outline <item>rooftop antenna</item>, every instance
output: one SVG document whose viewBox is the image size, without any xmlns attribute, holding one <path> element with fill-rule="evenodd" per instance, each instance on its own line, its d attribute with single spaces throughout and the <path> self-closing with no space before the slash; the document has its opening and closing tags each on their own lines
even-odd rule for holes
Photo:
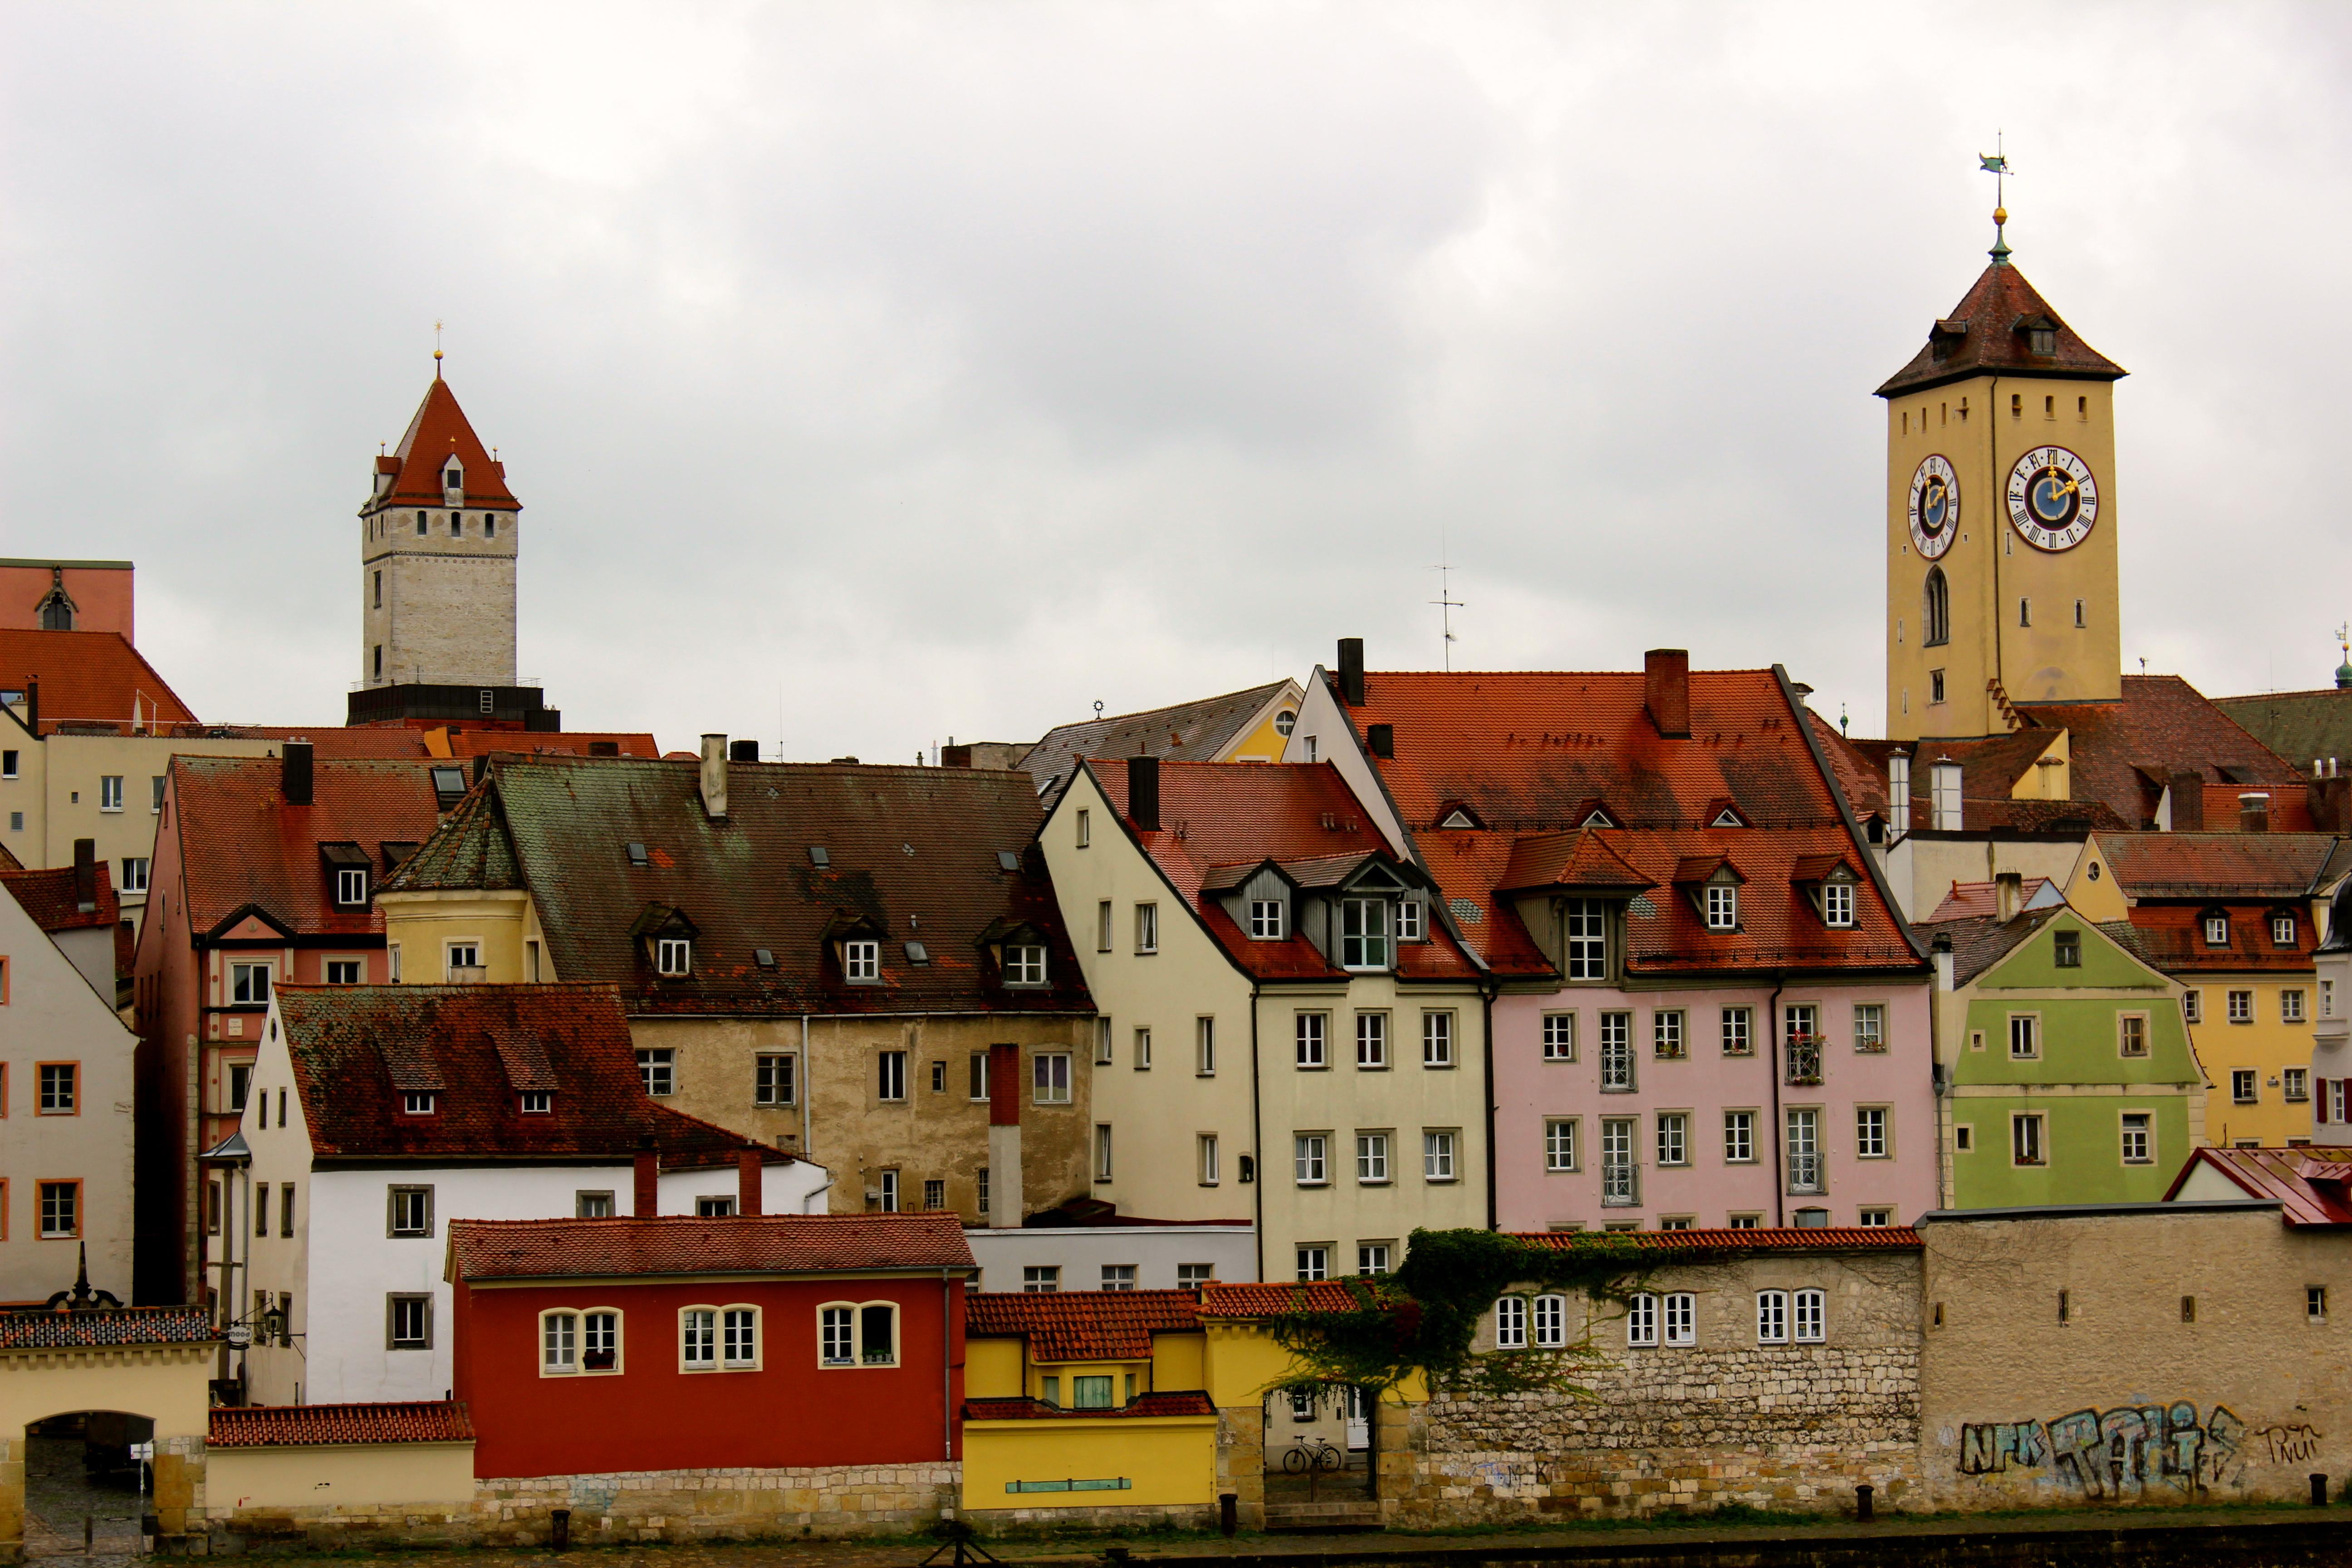
<svg viewBox="0 0 2352 1568">
<path fill-rule="evenodd" d="M 1989 156 L 1979 153 L 1980 172 L 1990 172 L 1996 174 L 1996 207 L 1992 215 L 1996 226 L 1996 243 L 1989 253 L 1995 266 L 2006 266 L 2011 251 L 2006 244 L 2004 232 L 2007 216 L 2004 199 L 2005 179 L 2013 171 L 2007 162 L 2002 148 L 2002 132 L 1997 131 L 1996 153 Z"/>
<path fill-rule="evenodd" d="M 444 357 L 441 342 L 443 325 L 442 321 L 436 320 L 435 326 L 435 349 L 433 354 L 436 380 L 442 380 L 442 362 Z"/>
<path fill-rule="evenodd" d="M 1451 600 L 1450 595 L 1450 568 L 1444 531 L 1441 530 L 1441 563 L 1432 568 L 1441 573 L 1441 598 L 1428 603 L 1441 608 L 1444 667 L 1450 673 L 1451 648 L 1456 638 L 1450 626 L 1451 608 L 1466 607 L 1464 602 Z"/>
</svg>

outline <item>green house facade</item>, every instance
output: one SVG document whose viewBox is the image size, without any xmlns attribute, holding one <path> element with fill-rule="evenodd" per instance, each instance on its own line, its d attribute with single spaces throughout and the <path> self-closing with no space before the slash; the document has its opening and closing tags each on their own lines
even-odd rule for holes
<svg viewBox="0 0 2352 1568">
<path fill-rule="evenodd" d="M 2042 881 L 2030 889 L 1959 888 L 1919 931 L 1937 961 L 1937 1042 L 1945 1160 L 1944 1204 L 1958 1208 L 2159 1201 L 2192 1149 L 2204 1142 L 2205 1081 L 2184 1026 L 2179 986 L 2136 955 L 2128 925 L 2102 926 L 2084 918 Z"/>
</svg>

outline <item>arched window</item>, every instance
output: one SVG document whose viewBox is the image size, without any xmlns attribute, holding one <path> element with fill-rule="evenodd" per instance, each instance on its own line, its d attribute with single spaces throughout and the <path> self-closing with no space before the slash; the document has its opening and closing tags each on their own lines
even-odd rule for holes
<svg viewBox="0 0 2352 1568">
<path fill-rule="evenodd" d="M 1949 594 L 1948 581 L 1939 566 L 1931 566 L 1927 575 L 1923 595 L 1923 646 L 1938 646 L 1948 643 L 1949 636 Z"/>
</svg>

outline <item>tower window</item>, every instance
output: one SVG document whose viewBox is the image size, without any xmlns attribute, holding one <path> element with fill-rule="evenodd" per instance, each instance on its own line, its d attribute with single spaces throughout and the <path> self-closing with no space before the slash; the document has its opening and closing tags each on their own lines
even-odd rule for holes
<svg viewBox="0 0 2352 1568">
<path fill-rule="evenodd" d="M 2019 624 L 2021 627 L 2031 627 L 2030 597 L 2021 597 L 2020 603 Z"/>
<path fill-rule="evenodd" d="M 2054 395 L 2045 395 L 2045 417 L 2054 417 L 2055 405 Z"/>
<path fill-rule="evenodd" d="M 1939 424 L 1948 423 L 1948 404 L 1939 404 Z"/>
<path fill-rule="evenodd" d="M 2022 406 L 2022 396 L 2019 394 L 2012 394 L 2011 404 L 2011 410 L 2012 417 L 2021 417 Z"/>
<path fill-rule="evenodd" d="M 2087 396 L 2078 396 L 2078 405 L 2077 409 L 2078 418 L 2086 420 L 2088 416 L 2088 401 Z"/>
<path fill-rule="evenodd" d="M 383 650 L 382 645 L 375 645 L 373 648 L 373 677 L 381 678 L 383 671 Z"/>
<path fill-rule="evenodd" d="M 382 571 L 378 570 L 373 574 L 373 606 L 380 608 L 383 605 L 382 584 Z"/>
<path fill-rule="evenodd" d="M 451 538 L 462 537 L 462 513 L 452 513 L 450 520 Z"/>
<path fill-rule="evenodd" d="M 428 526 L 427 514 L 421 510 L 416 513 L 415 520 L 415 531 L 419 537 L 426 535 Z"/>
<path fill-rule="evenodd" d="M 1908 413 L 1905 410 L 1901 416 L 1901 428 L 1903 434 L 1907 435 L 1909 431 Z"/>
<path fill-rule="evenodd" d="M 1938 565 L 1930 568 L 1927 575 L 1923 595 L 1923 646 L 1942 646 L 1949 640 L 1949 595 L 1948 580 Z"/>
<path fill-rule="evenodd" d="M 497 521 L 494 514 L 486 513 L 484 519 L 484 538 L 488 539 L 495 539 L 497 535 Z"/>
<path fill-rule="evenodd" d="M 2085 601 L 2079 599 L 2074 602 L 2074 626 L 2079 629 L 2086 627 L 2086 605 Z"/>
<path fill-rule="evenodd" d="M 1946 691 L 1945 670 L 1936 669 L 1929 672 L 1930 691 L 1928 700 L 1931 705 L 1943 703 L 1946 700 Z"/>
</svg>

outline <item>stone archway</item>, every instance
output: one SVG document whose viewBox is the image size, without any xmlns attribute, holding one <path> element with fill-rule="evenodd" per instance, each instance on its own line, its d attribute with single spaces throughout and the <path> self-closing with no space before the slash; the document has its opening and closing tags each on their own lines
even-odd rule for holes
<svg viewBox="0 0 2352 1568">
<path fill-rule="evenodd" d="M 154 1419 L 132 1412 L 93 1410 L 53 1415 L 27 1424 L 24 1438 L 23 1555 L 28 1559 L 63 1556 L 128 1557 L 138 1554 L 152 1504 L 152 1467 L 143 1459 L 153 1451 Z"/>
</svg>

